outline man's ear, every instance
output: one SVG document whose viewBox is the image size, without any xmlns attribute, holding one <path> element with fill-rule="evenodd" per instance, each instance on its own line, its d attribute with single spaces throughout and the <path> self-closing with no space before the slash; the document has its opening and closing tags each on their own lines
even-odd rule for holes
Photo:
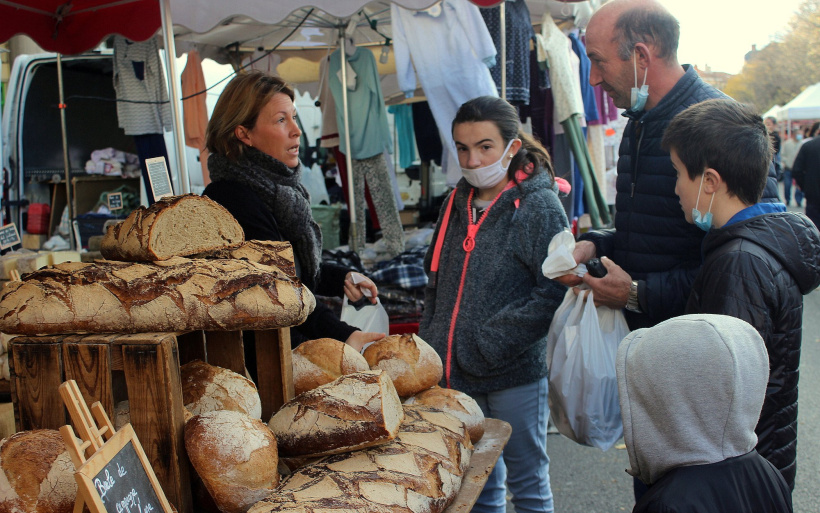
<svg viewBox="0 0 820 513">
<path fill-rule="evenodd" d="M 652 56 L 652 50 L 644 43 L 640 42 L 635 44 L 634 51 L 636 55 L 637 66 L 640 72 L 651 64 Z M 639 82 L 641 78 L 639 75 Z"/>
<path fill-rule="evenodd" d="M 252 146 L 247 128 L 239 124 L 235 129 L 235 135 L 238 140 L 249 146 Z"/>
<path fill-rule="evenodd" d="M 724 183 L 721 176 L 715 169 L 711 168 L 706 168 L 703 175 L 703 188 L 704 192 L 708 194 L 712 194 L 718 192 L 721 187 Z"/>
</svg>

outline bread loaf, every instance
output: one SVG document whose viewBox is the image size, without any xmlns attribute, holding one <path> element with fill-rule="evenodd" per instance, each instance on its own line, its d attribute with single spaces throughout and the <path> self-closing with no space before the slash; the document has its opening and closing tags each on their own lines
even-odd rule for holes
<svg viewBox="0 0 820 513">
<path fill-rule="evenodd" d="M 386 371 L 391 378 L 400 397 L 405 398 L 437 385 L 443 376 L 443 368 L 441 358 L 432 347 L 415 334 L 405 334 L 388 336 L 370 345 L 363 354 L 371 369 L 380 369 Z"/>
<path fill-rule="evenodd" d="M 26 275 L 24 280 L 8 283 L 0 294 L 0 331 L 15 334 L 98 333 L 114 332 L 119 333 L 167 332 L 197 330 L 231 330 L 270 329 L 301 324 L 315 306 L 315 299 L 309 290 L 277 269 L 241 260 L 194 260 L 179 257 L 155 263 L 135 263 L 104 261 L 93 263 L 65 263 Z"/>
<path fill-rule="evenodd" d="M 287 403 L 270 419 L 269 426 L 277 438 L 280 453 L 285 457 L 326 455 L 346 452 L 387 442 L 395 437 L 404 414 L 403 409 L 390 378 L 383 371 L 366 371 L 340 377 L 332 382 L 303 393 Z"/>
<path fill-rule="evenodd" d="M 360 353 L 345 343 L 334 339 L 324 338 L 303 342 L 292 351 L 292 361 L 294 388 L 297 395 L 332 381 L 343 375 L 370 370 L 368 363 Z"/>
<path fill-rule="evenodd" d="M 249 509 L 249 513 L 275 513 L 287 512 L 316 513 L 367 512 L 440 513 L 450 504 L 460 489 L 463 476 L 469 465 L 472 447 L 463 423 L 448 414 L 420 406 L 405 406 L 406 414 L 397 438 L 390 443 L 359 451 L 332 456 L 298 469 L 279 486 L 275 492 Z"/>
<path fill-rule="evenodd" d="M 261 401 L 255 384 L 250 380 L 231 370 L 211 365 L 200 360 L 195 360 L 180 366 L 183 400 L 185 406 L 193 416 L 212 411 L 225 410 L 237 411 L 257 419 L 261 419 Z"/>
<path fill-rule="evenodd" d="M 193 466 L 219 510 L 225 513 L 244 513 L 253 504 L 268 495 L 279 484 L 277 443 L 274 436 L 263 422 L 239 412 L 224 410 L 210 412 L 195 416 L 185 424 L 184 435 L 186 451 Z"/>
<path fill-rule="evenodd" d="M 429 406 L 451 414 L 466 424 L 473 445 L 480 440 L 484 433 L 484 415 L 477 402 L 467 394 L 453 389 L 443 388 L 437 386 L 421 392 L 407 399 L 404 404 L 408 405 L 415 404 Z"/>
<path fill-rule="evenodd" d="M 244 232 L 239 224 L 229 211 L 209 198 L 192 194 L 162 198 L 148 207 L 140 207 L 132 212 L 125 220 L 108 229 L 104 237 L 100 249 L 105 259 L 143 262 L 165 260 L 175 256 L 186 256 L 218 248 L 238 245 L 244 241 Z"/>
<path fill-rule="evenodd" d="M 74 476 L 75 469 L 62 437 L 57 430 L 44 430 L 22 431 L 0 441 L 0 513 L 72 513 L 77 493 L 77 486 Z"/>
<path fill-rule="evenodd" d="M 253 262 L 277 268 L 289 276 L 295 278 L 296 276 L 294 255 L 291 242 L 250 240 L 235 247 L 217 249 L 197 254 L 194 258 L 243 259 Z"/>
</svg>

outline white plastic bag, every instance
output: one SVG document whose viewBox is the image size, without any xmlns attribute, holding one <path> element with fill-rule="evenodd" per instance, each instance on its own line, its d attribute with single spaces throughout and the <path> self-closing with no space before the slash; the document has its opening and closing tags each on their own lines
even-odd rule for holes
<svg viewBox="0 0 820 513">
<path fill-rule="evenodd" d="M 629 332 L 623 312 L 606 307 L 595 307 L 591 291 L 585 303 L 582 293 L 577 296 L 569 289 L 563 301 L 556 311 L 548 333 L 547 350 L 549 373 L 549 404 L 551 420 L 561 434 L 580 444 L 596 447 L 606 451 L 622 437 L 623 429 L 619 402 L 615 363 L 617 349 L 620 342 Z"/>
<path fill-rule="evenodd" d="M 377 296 L 375 305 L 368 300 L 365 305 L 358 308 L 350 303 L 346 295 L 344 295 L 340 319 L 345 322 L 360 329 L 363 332 L 383 333 L 385 334 L 389 333 L 389 316 Z M 360 273 L 352 273 L 351 277 L 354 284 L 358 284 L 365 279 Z M 369 289 L 362 289 L 362 292 L 366 298 L 372 297 L 371 293 Z"/>
</svg>

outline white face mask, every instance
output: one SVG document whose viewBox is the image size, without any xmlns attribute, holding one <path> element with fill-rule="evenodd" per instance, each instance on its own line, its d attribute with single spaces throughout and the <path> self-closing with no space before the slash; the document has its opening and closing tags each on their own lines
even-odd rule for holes
<svg viewBox="0 0 820 513">
<path fill-rule="evenodd" d="M 502 164 L 515 139 L 513 139 L 508 144 L 498 161 L 485 167 L 474 169 L 461 168 L 462 173 L 468 183 L 474 187 L 481 189 L 488 189 L 493 187 L 500 183 L 506 175 L 509 165 L 509 161 L 506 167 Z"/>
</svg>

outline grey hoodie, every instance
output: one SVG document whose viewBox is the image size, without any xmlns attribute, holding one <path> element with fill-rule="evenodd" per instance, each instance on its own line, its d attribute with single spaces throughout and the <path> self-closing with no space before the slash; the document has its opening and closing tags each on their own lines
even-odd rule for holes
<svg viewBox="0 0 820 513">
<path fill-rule="evenodd" d="M 769 372 L 769 362 L 765 345 L 757 331 L 745 321 L 732 317 L 720 315 L 697 314 L 672 318 L 653 327 L 634 331 L 623 340 L 618 349 L 616 366 L 625 439 L 631 466 L 630 474 L 639 478 L 648 485 L 655 483 L 667 472 L 678 467 L 709 464 L 746 454 L 753 450 L 757 442 L 755 430 L 764 400 Z"/>
</svg>

